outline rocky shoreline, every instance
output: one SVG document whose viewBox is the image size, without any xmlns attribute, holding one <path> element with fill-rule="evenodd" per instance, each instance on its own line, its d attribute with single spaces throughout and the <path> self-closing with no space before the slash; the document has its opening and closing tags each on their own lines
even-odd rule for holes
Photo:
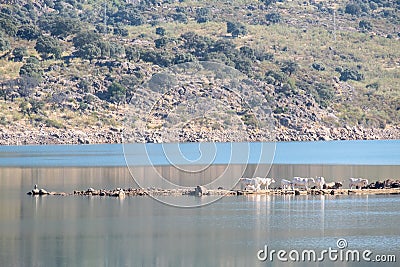
<svg viewBox="0 0 400 267">
<path fill-rule="evenodd" d="M 0 129 L 0 145 L 40 145 L 63 144 L 117 144 L 121 143 L 126 139 L 133 140 L 137 143 L 160 143 L 165 141 L 159 133 L 155 132 L 147 132 L 143 133 L 139 131 L 124 132 L 123 129 L 112 127 L 108 129 L 95 130 L 91 129 L 87 130 L 62 130 L 56 129 L 47 131 L 45 130 L 33 130 L 19 131 L 16 129 Z M 328 127 L 310 128 L 303 127 L 296 130 L 287 128 L 276 130 L 272 136 L 274 141 L 299 141 L 342 140 L 367 140 L 400 139 L 400 127 L 394 127 L 387 129 L 371 129 L 359 127 L 327 128 Z M 184 132 L 181 137 L 181 142 L 229 142 L 234 141 L 224 131 L 214 131 L 206 133 L 193 131 L 191 132 Z M 258 136 L 250 137 L 245 141 L 258 141 Z"/>
<path fill-rule="evenodd" d="M 146 189 L 140 188 L 128 188 L 126 189 L 118 188 L 110 190 L 102 189 L 96 189 L 90 188 L 86 190 L 76 190 L 70 193 L 62 192 L 51 192 L 44 189 L 38 189 L 36 188 L 26 193 L 29 195 L 34 196 L 75 196 L 100 197 L 120 197 L 118 198 L 141 196 L 195 196 L 199 197 L 204 196 L 228 196 L 251 195 L 338 195 L 369 194 L 373 195 L 386 194 L 400 194 L 400 188 L 374 188 L 352 189 L 320 189 L 298 190 L 274 189 L 256 191 L 248 190 L 232 190 L 218 189 L 208 190 L 201 186 L 194 187 L 196 188 L 178 189 L 170 189 L 150 188 Z"/>
</svg>

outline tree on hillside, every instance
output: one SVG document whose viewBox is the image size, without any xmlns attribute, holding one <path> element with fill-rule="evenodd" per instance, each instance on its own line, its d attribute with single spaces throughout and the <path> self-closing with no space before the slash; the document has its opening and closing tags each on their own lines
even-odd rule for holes
<svg viewBox="0 0 400 267">
<path fill-rule="evenodd" d="M 267 21 L 271 23 L 277 23 L 281 22 L 281 18 L 282 19 L 280 14 L 276 12 L 272 12 L 267 14 L 266 15 L 265 17 Z"/>
<path fill-rule="evenodd" d="M 43 71 L 39 65 L 34 63 L 28 63 L 28 62 L 23 65 L 22 65 L 20 69 L 19 74 L 22 78 L 22 76 L 29 77 L 40 78 L 43 72 Z"/>
<path fill-rule="evenodd" d="M 339 79 L 342 81 L 346 81 L 351 80 L 360 81 L 364 80 L 364 75 L 356 70 L 346 68 L 339 73 L 341 74 Z"/>
<path fill-rule="evenodd" d="M 369 21 L 363 20 L 362 19 L 359 23 L 359 28 L 364 31 L 371 31 L 372 29 L 372 25 Z"/>
<path fill-rule="evenodd" d="M 137 61 L 139 58 L 139 53 L 134 47 L 128 46 L 126 47 L 125 48 L 125 56 L 127 60 L 132 61 Z"/>
<path fill-rule="evenodd" d="M 290 76 L 294 73 L 299 69 L 299 67 L 298 63 L 294 61 L 289 60 L 287 61 L 282 62 L 281 67 L 281 71 L 285 73 L 289 76 Z"/>
<path fill-rule="evenodd" d="M 164 37 L 154 40 L 155 46 L 157 48 L 161 48 L 166 46 L 169 41 L 169 38 Z"/>
<path fill-rule="evenodd" d="M 57 59 L 61 58 L 61 55 L 63 51 L 63 49 L 59 40 L 55 38 L 48 36 L 42 36 L 37 39 L 37 41 L 35 47 L 36 51 L 41 54 L 44 59 L 46 59 L 51 55 L 52 55 Z"/>
<path fill-rule="evenodd" d="M 119 105 L 124 102 L 125 102 L 126 96 L 126 88 L 120 84 L 116 82 L 113 82 L 107 89 L 107 93 L 108 99 L 109 101 L 118 105 Z"/>
<path fill-rule="evenodd" d="M 196 9 L 196 21 L 199 23 L 203 23 L 207 22 L 211 20 L 211 13 L 209 8 L 205 7 L 201 8 Z"/>
<path fill-rule="evenodd" d="M 259 0 L 263 3 L 264 3 L 265 6 L 269 6 L 277 2 L 277 0 Z"/>
<path fill-rule="evenodd" d="M 92 44 L 97 45 L 101 40 L 101 35 L 92 31 L 85 31 L 78 33 L 73 39 L 74 48 L 79 49 L 88 44 Z"/>
<path fill-rule="evenodd" d="M 19 28 L 16 34 L 17 37 L 24 39 L 29 41 L 37 39 L 40 35 L 40 31 L 39 30 L 36 26 L 30 25 L 24 25 Z"/>
<path fill-rule="evenodd" d="M 118 27 L 114 27 L 113 30 L 113 34 L 115 35 L 119 35 L 125 37 L 129 35 L 129 30 L 128 32 L 127 28 L 120 26 L 116 26 Z"/>
<path fill-rule="evenodd" d="M 172 17 L 174 21 L 186 24 L 187 22 L 188 24 L 188 19 L 186 14 L 184 13 L 179 12 L 177 13 L 172 14 Z"/>
<path fill-rule="evenodd" d="M 85 31 L 77 34 L 73 39 L 73 43 L 76 50 L 74 54 L 76 56 L 84 59 L 88 59 L 91 61 L 96 58 L 101 57 L 110 57 L 110 46 L 109 42 L 102 41 L 100 34 L 96 33 L 92 31 Z"/>
<path fill-rule="evenodd" d="M 90 60 L 90 62 L 94 59 L 100 57 L 102 52 L 102 51 L 97 45 L 90 43 L 88 43 L 79 49 L 76 53 L 77 56 L 81 58 Z"/>
<path fill-rule="evenodd" d="M 193 32 L 188 32 L 183 34 L 182 33 L 181 37 L 184 41 L 183 48 L 197 57 L 203 57 L 208 52 L 209 48 L 213 42 L 212 41 L 209 37 L 202 36 L 197 34 Z"/>
<path fill-rule="evenodd" d="M 80 31 L 82 26 L 81 22 L 78 19 L 61 17 L 57 16 L 51 23 L 49 26 L 49 30 L 51 34 L 51 35 L 56 36 L 62 37 L 64 38 L 68 36 L 76 33 Z"/>
<path fill-rule="evenodd" d="M 161 27 L 157 27 L 156 30 L 156 34 L 162 36 L 164 36 L 166 31 L 165 28 Z"/>
<path fill-rule="evenodd" d="M 33 94 L 34 90 L 39 84 L 41 80 L 41 77 L 37 76 L 32 76 L 22 75 L 17 81 L 18 88 L 18 92 L 20 96 L 25 97 L 29 97 Z"/>
<path fill-rule="evenodd" d="M 130 5 L 125 5 L 120 7 L 113 15 L 112 13 L 112 19 L 111 21 L 115 24 L 113 25 L 119 24 L 135 26 L 138 26 L 144 24 L 146 20 L 142 12 L 139 7 L 135 5 L 129 4 Z M 142 3 L 143 5 L 143 1 L 139 1 Z"/>
<path fill-rule="evenodd" d="M 12 53 L 14 57 L 14 61 L 19 62 L 23 61 L 23 58 L 27 56 L 28 56 L 27 48 L 25 47 L 17 47 L 13 49 Z"/>
<path fill-rule="evenodd" d="M 230 40 L 224 39 L 220 39 L 213 43 L 213 44 L 209 50 L 212 52 L 223 52 L 223 53 L 228 55 L 234 53 L 236 50 L 236 45 Z"/>
<path fill-rule="evenodd" d="M 241 54 L 246 57 L 252 60 L 255 60 L 256 59 L 255 50 L 248 46 L 242 46 L 239 51 L 240 51 Z"/>
<path fill-rule="evenodd" d="M 124 46 L 116 42 L 110 42 L 110 57 L 113 58 L 122 58 L 125 54 L 125 50 Z"/>
<path fill-rule="evenodd" d="M 3 31 L 10 36 L 15 36 L 17 32 L 18 27 L 17 29 L 18 22 L 10 16 L 6 16 L 4 17 L 0 17 L 0 32 L 1 30 Z"/>
<path fill-rule="evenodd" d="M 10 45 L 8 37 L 6 37 L 0 30 L 0 51 L 5 51 L 9 49 L 10 47 Z"/>
<path fill-rule="evenodd" d="M 281 85 L 287 81 L 288 79 L 287 75 L 284 72 L 270 70 L 265 73 L 265 78 L 268 84 Z"/>
<path fill-rule="evenodd" d="M 360 15 L 361 11 L 361 7 L 358 4 L 354 3 L 348 3 L 345 8 L 345 13 L 353 15 Z"/>
<path fill-rule="evenodd" d="M 233 38 L 235 38 L 241 35 L 245 35 L 249 32 L 248 31 L 244 24 L 243 24 L 239 22 L 232 22 L 228 21 L 227 24 L 227 33 L 231 33 Z"/>
<path fill-rule="evenodd" d="M 315 89 L 317 92 L 318 96 L 316 100 L 322 107 L 327 107 L 329 102 L 333 99 L 334 95 L 334 92 L 333 87 L 327 84 L 321 83 L 317 84 L 316 83 Z"/>
</svg>

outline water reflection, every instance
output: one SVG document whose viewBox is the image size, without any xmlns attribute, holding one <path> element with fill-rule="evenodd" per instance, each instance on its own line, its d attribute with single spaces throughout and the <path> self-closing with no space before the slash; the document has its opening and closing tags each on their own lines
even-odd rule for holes
<svg viewBox="0 0 400 267">
<path fill-rule="evenodd" d="M 129 187 L 131 180 L 122 169 L 107 169 L 53 169 L 43 170 L 23 169 L 3 170 L 1 174 L 0 203 L 0 258 L 3 266 L 113 266 L 117 265 L 140 266 L 282 266 L 280 262 L 260 263 L 256 257 L 257 251 L 267 244 L 274 249 L 324 249 L 335 246 L 337 238 L 347 238 L 350 248 L 398 253 L 400 246 L 400 214 L 397 208 L 400 204 L 398 196 L 297 196 L 291 195 L 275 196 L 255 195 L 226 197 L 211 205 L 195 209 L 180 209 L 169 207 L 147 197 L 112 198 L 75 196 L 71 197 L 52 196 L 31 197 L 24 194 L 36 183 L 52 190 L 69 191 L 91 187 L 104 188 Z M 201 204 L 207 198 L 180 197 L 180 201 L 192 201 Z M 324 263 L 323 266 L 354 266 L 354 264 Z M 284 266 L 309 266 L 309 264 L 288 264 Z"/>
</svg>

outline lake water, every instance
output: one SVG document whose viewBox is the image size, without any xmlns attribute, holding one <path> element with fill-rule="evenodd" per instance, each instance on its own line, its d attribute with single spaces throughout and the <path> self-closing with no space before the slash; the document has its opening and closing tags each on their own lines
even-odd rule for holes
<svg viewBox="0 0 400 267">
<path fill-rule="evenodd" d="M 170 207 L 148 197 L 114 198 L 96 197 L 60 196 L 30 197 L 25 194 L 36 183 L 50 190 L 70 192 L 74 189 L 132 187 L 136 185 L 124 164 L 123 149 L 117 145 L 92 146 L 0 147 L 0 266 L 7 266 L 311 266 L 397 266 L 400 259 L 400 197 L 395 195 L 381 196 L 239 196 L 225 197 L 215 203 L 198 208 L 187 209 Z M 355 142 L 278 143 L 271 172 L 274 177 L 307 176 L 322 174 L 332 179 L 339 176 L 362 175 L 378 178 L 400 178 L 399 163 L 399 141 L 364 141 Z M 270 250 L 314 250 L 318 252 L 330 248 L 337 249 L 336 241 L 345 237 L 349 249 L 362 251 L 371 250 L 374 254 L 395 255 L 398 263 L 332 262 L 327 257 L 323 263 L 291 262 L 282 263 L 277 259 L 261 262 L 257 257 L 257 252 L 267 244 Z M 207 197 L 198 198 L 186 196 L 180 200 L 190 202 L 207 203 Z M 188 159 L 195 160 L 196 156 L 191 157 L 189 148 L 182 147 Z M 151 148 L 155 156 L 161 149 L 155 145 Z M 137 168 L 148 168 L 139 161 Z M 160 168 L 172 168 L 162 163 Z"/>
<path fill-rule="evenodd" d="M 136 166 L 151 165 L 170 165 L 172 160 L 177 161 L 181 164 L 190 163 L 199 158 L 198 164 L 207 163 L 211 160 L 212 164 L 245 163 L 255 164 L 260 162 L 264 163 L 285 164 L 329 164 L 352 165 L 400 165 L 400 140 L 359 140 L 355 141 L 301 142 L 255 143 L 218 143 L 214 144 L 206 143 L 158 144 L 100 145 L 60 145 L 38 146 L 0 146 L 0 166 L 20 166 L 24 167 L 33 166 L 43 167 L 80 166 L 101 166 L 126 166 L 125 154 L 129 159 L 129 163 Z M 212 150 L 212 152 L 201 154 L 202 145 L 207 149 Z M 232 154 L 236 148 L 240 149 L 240 153 Z M 241 156 L 244 152 L 249 153 L 248 157 Z M 173 152 L 179 152 L 181 157 L 176 156 Z M 207 154 L 212 154 L 212 159 L 208 158 Z"/>
</svg>

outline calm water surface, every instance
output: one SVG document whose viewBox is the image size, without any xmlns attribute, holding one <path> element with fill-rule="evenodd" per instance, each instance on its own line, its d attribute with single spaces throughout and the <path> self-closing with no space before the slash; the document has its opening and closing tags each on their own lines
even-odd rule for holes
<svg viewBox="0 0 400 267">
<path fill-rule="evenodd" d="M 272 154 L 261 158 L 261 162 L 266 161 L 276 164 L 338 164 L 345 165 L 349 164 L 364 165 L 400 165 L 400 140 L 355 140 L 353 141 L 301 142 L 253 143 L 249 143 L 249 156 L 244 163 L 240 154 L 230 155 L 233 150 L 230 143 L 215 143 L 215 156 L 212 160 L 212 164 L 245 163 L 255 164 L 260 162 L 261 151 Z M 60 145 L 38 146 L 0 146 L 0 166 L 45 166 L 49 167 L 56 166 L 126 166 L 124 151 L 128 153 L 130 164 L 139 166 L 148 165 L 171 165 L 171 158 L 166 157 L 166 151 L 170 151 L 177 144 L 151 144 L 111 145 Z M 187 159 L 194 160 L 201 157 L 201 149 L 198 145 L 203 143 L 183 143 L 177 145 L 180 153 Z M 183 161 L 183 157 L 176 157 L 172 156 L 172 160 Z"/>
<path fill-rule="evenodd" d="M 336 242 L 340 237 L 347 240 L 349 249 L 370 250 L 375 254 L 394 254 L 400 262 L 400 197 L 395 195 L 377 196 L 246 196 L 226 197 L 215 203 L 201 208 L 187 209 L 169 207 L 148 197 L 133 197 L 124 199 L 74 196 L 66 197 L 49 196 L 45 197 L 30 197 L 25 194 L 36 183 L 51 190 L 70 192 L 75 189 L 98 188 L 133 187 L 134 183 L 125 167 L 120 167 L 120 146 L 52 146 L 48 147 L 0 147 L 0 244 L 0 266 L 311 266 L 366 266 L 366 263 L 325 262 L 321 263 L 282 263 L 277 260 L 261 262 L 257 259 L 257 252 L 266 245 L 272 250 L 313 249 L 317 252 L 330 247 L 336 249 Z M 282 165 L 272 169 L 275 176 L 297 174 L 306 176 L 314 171 L 325 174 L 340 174 L 342 168 L 348 168 L 350 172 L 379 174 L 397 178 L 400 158 L 397 141 L 365 143 L 350 142 L 347 150 L 342 150 L 328 142 L 319 147 L 314 144 L 306 148 L 305 143 L 297 144 L 296 148 L 285 145 L 276 151 L 276 163 L 287 155 L 286 162 L 295 165 Z M 206 202 L 208 198 L 181 197 L 183 201 Z M 367 266 L 399 266 L 394 263 L 369 263 Z M 301 163 L 315 163 L 317 154 L 320 165 L 297 165 Z M 309 155 L 296 161 L 294 155 Z M 74 162 L 82 162 L 78 167 L 72 167 Z M 340 164 L 356 164 L 351 166 L 329 164 Z M 329 153 L 335 154 L 336 160 Z M 347 155 L 340 158 L 339 154 Z M 101 168 L 95 166 L 110 166 Z"/>
<path fill-rule="evenodd" d="M 282 266 L 280 262 L 259 262 L 255 253 L 266 244 L 272 249 L 312 249 L 319 251 L 331 247 L 336 248 L 337 238 L 346 238 L 349 248 L 363 250 L 368 249 L 376 253 L 395 254 L 400 258 L 400 214 L 398 210 L 400 198 L 396 196 L 345 196 L 339 197 L 275 196 L 227 197 L 212 205 L 194 209 L 184 209 L 168 207 L 148 197 L 137 197 L 124 199 L 75 197 L 29 197 L 17 193 L 8 195 L 2 191 L 0 230 L 0 258 L 3 266 Z M 353 266 L 356 264 L 335 263 L 325 262 L 322 266 Z M 309 266 L 309 264 L 288 264 L 295 266 Z"/>
</svg>

